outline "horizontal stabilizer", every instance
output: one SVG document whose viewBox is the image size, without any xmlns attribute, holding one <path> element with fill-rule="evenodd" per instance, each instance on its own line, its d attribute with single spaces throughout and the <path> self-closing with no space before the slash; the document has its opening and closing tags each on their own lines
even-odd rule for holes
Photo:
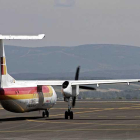
<svg viewBox="0 0 140 140">
<path fill-rule="evenodd" d="M 43 39 L 45 36 L 45 34 L 40 34 L 36 36 L 19 35 L 0 35 L 0 39 L 11 40 L 17 39 L 18 40 L 34 40 Z"/>
</svg>

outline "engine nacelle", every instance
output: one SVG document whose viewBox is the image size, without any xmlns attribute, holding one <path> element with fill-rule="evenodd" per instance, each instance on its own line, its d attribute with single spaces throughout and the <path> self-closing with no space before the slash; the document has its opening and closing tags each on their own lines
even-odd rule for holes
<svg viewBox="0 0 140 140">
<path fill-rule="evenodd" d="M 75 96 L 79 95 L 79 86 L 78 85 L 74 86 L 73 87 L 69 81 L 65 81 L 62 85 L 62 92 L 63 96 L 68 98 L 71 97 L 77 97 Z"/>
<path fill-rule="evenodd" d="M 72 97 L 72 87 L 70 83 L 68 82 L 70 81 L 65 81 L 62 85 L 62 93 L 64 97 Z"/>
</svg>

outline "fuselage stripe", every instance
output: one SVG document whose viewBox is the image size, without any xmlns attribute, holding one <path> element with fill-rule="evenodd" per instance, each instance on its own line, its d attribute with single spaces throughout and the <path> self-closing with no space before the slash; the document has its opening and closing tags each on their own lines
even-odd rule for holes
<svg viewBox="0 0 140 140">
<path fill-rule="evenodd" d="M 37 87 L 26 87 L 24 88 L 3 88 L 5 89 L 1 88 L 0 91 L 0 100 L 12 100 L 23 99 L 27 99 L 38 98 Z M 53 91 L 50 86 L 42 86 L 42 90 L 44 97 L 52 97 L 53 95 Z"/>
</svg>

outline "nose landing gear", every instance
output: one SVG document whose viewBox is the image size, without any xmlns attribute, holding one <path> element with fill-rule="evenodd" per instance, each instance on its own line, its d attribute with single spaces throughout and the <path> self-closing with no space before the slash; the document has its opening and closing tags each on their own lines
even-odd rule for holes
<svg viewBox="0 0 140 140">
<path fill-rule="evenodd" d="M 69 119 L 67 118 L 70 117 L 70 119 L 73 119 L 73 112 L 69 110 L 67 111 L 65 111 L 65 119 Z"/>
<path fill-rule="evenodd" d="M 42 112 L 42 116 L 43 118 L 46 117 L 48 118 L 49 116 L 49 112 L 50 111 L 46 110 Z"/>
<path fill-rule="evenodd" d="M 65 119 L 68 119 L 69 116 L 71 120 L 72 118 L 73 120 L 73 111 L 71 111 L 70 99 L 68 99 L 68 111 L 65 111 Z"/>
</svg>

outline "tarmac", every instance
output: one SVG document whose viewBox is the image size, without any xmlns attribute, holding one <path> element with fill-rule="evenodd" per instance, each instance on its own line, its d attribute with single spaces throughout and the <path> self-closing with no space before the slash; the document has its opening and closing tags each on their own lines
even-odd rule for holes
<svg viewBox="0 0 140 140">
<path fill-rule="evenodd" d="M 59 101 L 50 111 L 50 118 L 42 118 L 42 111 L 38 111 L 34 112 L 17 114 L 9 112 L 0 107 L 0 140 L 40 140 L 92 140 L 96 139 L 103 140 L 113 140 L 111 139 L 119 140 L 123 139 L 130 140 L 140 140 L 140 101 L 79 101 L 76 103 L 76 107 L 72 109 L 74 113 L 74 120 L 64 120 L 64 113 L 67 109 L 67 102 Z"/>
</svg>

